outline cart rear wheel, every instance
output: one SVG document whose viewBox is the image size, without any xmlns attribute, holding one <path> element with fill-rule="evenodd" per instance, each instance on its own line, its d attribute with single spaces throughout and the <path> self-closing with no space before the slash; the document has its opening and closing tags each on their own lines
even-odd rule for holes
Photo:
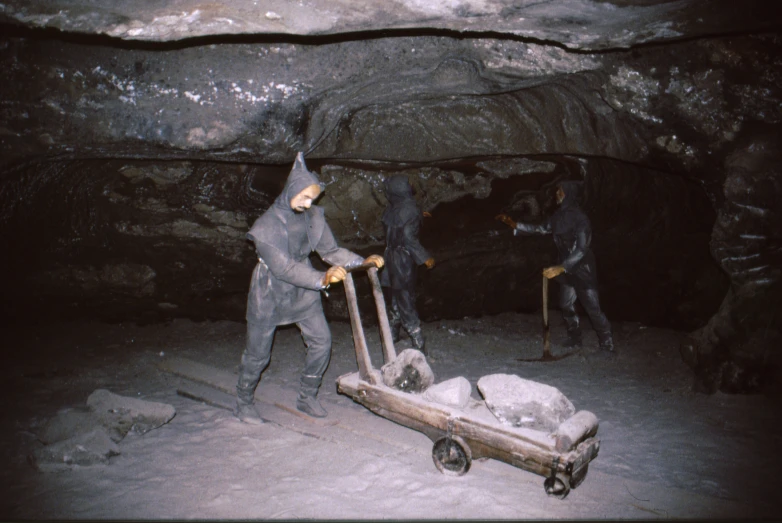
<svg viewBox="0 0 782 523">
<path fill-rule="evenodd" d="M 446 436 L 436 441 L 433 447 L 432 454 L 433 460 L 435 465 L 440 472 L 447 475 L 460 476 L 469 471 L 471 465 L 472 457 L 469 447 L 459 436 Z"/>
<path fill-rule="evenodd" d="M 544 488 L 547 494 L 555 497 L 559 499 L 564 499 L 570 491 L 570 484 L 567 478 L 560 476 L 548 477 L 544 482 Z"/>
</svg>

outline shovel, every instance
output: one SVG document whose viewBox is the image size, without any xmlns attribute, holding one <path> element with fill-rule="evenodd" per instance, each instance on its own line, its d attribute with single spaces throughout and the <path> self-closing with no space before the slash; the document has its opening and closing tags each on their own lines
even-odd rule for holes
<svg viewBox="0 0 782 523">
<path fill-rule="evenodd" d="M 528 362 L 544 362 L 560 360 L 578 352 L 578 351 L 571 352 L 563 355 L 557 356 L 552 355 L 550 349 L 550 331 L 548 317 L 548 287 L 549 279 L 545 276 L 543 276 L 542 287 L 542 304 L 543 326 L 543 354 L 541 358 L 527 359 L 518 358 L 517 361 Z"/>
</svg>

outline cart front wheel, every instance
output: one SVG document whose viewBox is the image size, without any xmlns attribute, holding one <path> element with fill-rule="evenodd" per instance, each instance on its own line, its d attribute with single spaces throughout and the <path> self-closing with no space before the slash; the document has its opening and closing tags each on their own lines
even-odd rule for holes
<svg viewBox="0 0 782 523">
<path fill-rule="evenodd" d="M 447 475 L 460 476 L 469 471 L 471 465 L 472 457 L 469 447 L 459 436 L 446 436 L 436 441 L 433 447 L 432 454 L 433 460 L 435 465 L 440 472 Z"/>
<path fill-rule="evenodd" d="M 553 496 L 559 499 L 564 499 L 570 491 L 570 484 L 567 478 L 559 476 L 548 477 L 544 482 L 544 489 L 549 496 Z"/>
</svg>

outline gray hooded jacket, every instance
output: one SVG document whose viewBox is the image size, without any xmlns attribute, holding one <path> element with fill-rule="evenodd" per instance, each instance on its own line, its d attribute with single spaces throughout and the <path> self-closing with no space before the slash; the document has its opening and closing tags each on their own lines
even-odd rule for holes
<svg viewBox="0 0 782 523">
<path fill-rule="evenodd" d="M 299 322 L 315 314 L 323 314 L 320 293 L 324 273 L 314 270 L 308 256 L 314 251 L 330 265 L 352 266 L 360 264 L 364 259 L 358 255 L 338 246 L 332 232 L 325 220 L 323 209 L 314 205 L 309 209 L 300 213 L 293 211 L 289 201 L 307 187 L 317 185 L 323 188 L 316 175 L 308 170 L 304 162 L 303 154 L 299 152 L 283 191 L 268 210 L 256 220 L 246 236 L 254 242 L 259 261 L 253 272 L 248 297 L 246 318 L 248 322 L 264 325 L 283 325 Z"/>
</svg>

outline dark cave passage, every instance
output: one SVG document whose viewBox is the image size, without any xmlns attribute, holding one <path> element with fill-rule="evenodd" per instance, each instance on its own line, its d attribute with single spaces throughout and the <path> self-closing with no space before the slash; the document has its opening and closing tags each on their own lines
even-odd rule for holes
<svg viewBox="0 0 782 523">
<path fill-rule="evenodd" d="M 728 279 L 709 254 L 709 240 L 716 215 L 701 187 L 678 176 L 653 171 L 629 164 L 603 159 L 590 159 L 583 207 L 593 225 L 593 248 L 597 259 L 601 298 L 607 315 L 613 319 L 686 330 L 700 326 L 717 310 L 728 288 Z M 440 205 L 433 211 L 434 217 L 426 222 L 421 238 L 444 260 L 449 269 L 440 273 L 421 271 L 423 296 L 419 298 L 423 310 L 438 318 L 447 308 L 458 309 L 442 316 L 455 319 L 461 315 L 491 314 L 511 310 L 530 312 L 540 309 L 540 269 L 556 262 L 554 245 L 550 237 L 513 237 L 511 231 L 493 219 L 499 212 L 509 212 L 516 220 L 534 222 L 553 210 L 554 182 L 567 176 L 558 168 L 555 173 L 537 173 L 493 180 L 491 195 L 483 200 L 470 197 Z"/>
<path fill-rule="evenodd" d="M 11 274 L 2 317 L 13 322 L 52 319 L 96 318 L 111 321 L 154 322 L 182 316 L 198 320 L 243 319 L 247 282 L 255 260 L 244 234 L 253 220 L 273 202 L 287 174 L 287 167 L 206 162 L 84 160 L 38 164 L 2 182 L 4 274 Z M 542 156 L 531 158 L 474 158 L 416 167 L 347 162 L 315 161 L 309 166 L 328 182 L 336 168 L 359 169 L 367 179 L 378 180 L 391 171 L 445 179 L 447 184 L 484 182 L 484 197 L 462 196 L 427 208 L 434 216 L 425 220 L 420 240 L 431 249 L 439 264 L 430 272 L 420 269 L 418 301 L 423 320 L 446 319 L 496 314 L 509 311 L 532 312 L 540 309 L 540 270 L 556 260 L 551 237 L 516 237 L 493 216 L 504 211 L 523 221 L 535 222 L 553 211 L 554 183 L 581 169 L 574 157 Z M 598 263 L 601 299 L 610 319 L 685 330 L 702 326 L 718 308 L 729 282 L 709 253 L 709 239 L 716 215 L 700 185 L 679 177 L 604 158 L 585 158 L 587 191 L 581 204 L 593 223 L 593 247 Z M 336 235 L 363 254 L 382 253 L 382 238 L 366 232 L 376 228 L 384 201 L 367 182 L 357 196 L 374 204 L 373 210 L 355 222 L 332 222 Z M 342 293 L 332 293 L 324 307 L 334 319 L 346 319 Z M 494 175 L 486 170 L 499 163 L 528 166 Z M 433 188 L 420 185 L 417 196 L 423 203 L 434 197 Z M 358 283 L 363 302 L 369 300 L 369 290 Z M 556 284 L 552 289 L 552 304 L 556 306 Z"/>
</svg>

